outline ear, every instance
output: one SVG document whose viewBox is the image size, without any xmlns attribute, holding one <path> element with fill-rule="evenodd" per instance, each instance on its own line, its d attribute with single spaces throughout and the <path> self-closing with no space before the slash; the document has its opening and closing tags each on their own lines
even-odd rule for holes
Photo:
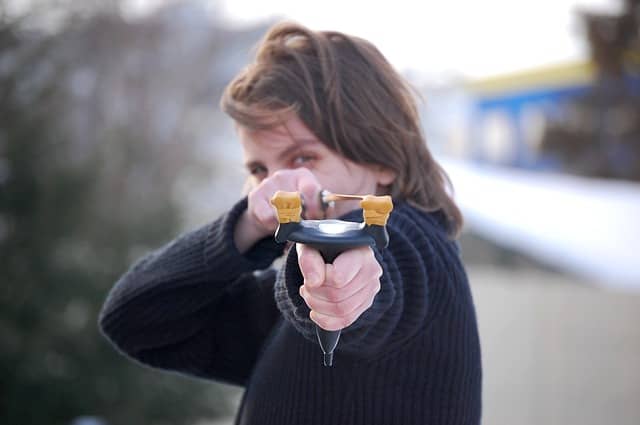
<svg viewBox="0 0 640 425">
<path fill-rule="evenodd" d="M 396 178 L 396 173 L 392 170 L 388 168 L 380 166 L 376 166 L 376 168 L 374 171 L 376 175 L 377 183 L 382 186 L 388 186 L 392 184 Z"/>
</svg>

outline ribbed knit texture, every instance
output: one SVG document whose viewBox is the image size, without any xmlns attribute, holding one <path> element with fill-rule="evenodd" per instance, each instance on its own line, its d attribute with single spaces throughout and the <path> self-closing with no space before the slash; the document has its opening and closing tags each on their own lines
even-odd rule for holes
<svg viewBox="0 0 640 425">
<path fill-rule="evenodd" d="M 383 271 L 380 290 L 371 306 L 354 324 L 343 330 L 331 368 L 324 367 L 308 308 L 297 292 L 302 282 L 294 250 L 289 251 L 278 273 L 268 267 L 285 249 L 267 237 L 242 256 L 233 245 L 233 231 L 237 220 L 246 207 L 246 198 L 215 222 L 184 235 L 139 261 L 117 282 L 108 297 L 100 317 L 101 330 L 123 353 L 147 365 L 247 386 L 237 420 L 238 424 L 367 424 L 479 424 L 481 412 L 481 371 L 480 350 L 475 313 L 468 283 L 455 243 L 447 239 L 439 214 L 427 214 L 398 201 L 387 224 L 391 242 L 386 250 L 373 249 Z M 361 222 L 361 210 L 346 215 L 343 219 Z"/>
</svg>

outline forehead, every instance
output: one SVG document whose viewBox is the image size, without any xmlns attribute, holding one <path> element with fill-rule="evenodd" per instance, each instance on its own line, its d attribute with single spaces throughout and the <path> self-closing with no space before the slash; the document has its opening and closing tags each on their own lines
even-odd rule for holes
<svg viewBox="0 0 640 425">
<path fill-rule="evenodd" d="M 284 126 L 279 126 L 275 128 L 266 130 L 252 130 L 245 127 L 239 126 L 237 131 L 240 140 L 245 150 L 264 149 L 276 149 L 282 147 L 286 147 L 294 143 L 294 140 Z"/>
<path fill-rule="evenodd" d="M 316 136 L 296 117 L 294 117 L 287 120 L 282 124 L 267 130 L 252 130 L 242 126 L 238 125 L 237 129 L 239 138 L 246 155 L 256 151 L 267 151 L 281 150 L 300 145 L 320 143 Z"/>
</svg>

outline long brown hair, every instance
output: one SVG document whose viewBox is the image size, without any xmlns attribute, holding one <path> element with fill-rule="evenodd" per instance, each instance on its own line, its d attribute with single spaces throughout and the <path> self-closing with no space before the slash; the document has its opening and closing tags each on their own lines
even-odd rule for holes
<svg viewBox="0 0 640 425">
<path fill-rule="evenodd" d="M 463 219 L 460 211 L 447 192 L 450 183 L 444 171 L 435 161 L 427 148 L 412 90 L 375 47 L 366 40 L 332 31 L 312 31 L 295 23 L 280 23 L 271 28 L 259 44 L 255 60 L 228 85 L 221 100 L 221 108 L 240 125 L 253 129 L 267 129 L 279 125 L 286 114 L 294 112 L 327 147 L 355 163 L 381 166 L 396 172 L 396 178 L 389 188 L 389 194 L 395 199 L 403 199 L 426 211 L 442 211 L 447 219 L 449 235 L 456 238 L 462 225 Z"/>
</svg>

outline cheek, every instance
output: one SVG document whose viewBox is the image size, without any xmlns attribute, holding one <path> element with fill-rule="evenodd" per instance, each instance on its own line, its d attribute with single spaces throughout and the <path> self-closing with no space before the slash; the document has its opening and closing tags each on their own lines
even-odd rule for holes
<svg viewBox="0 0 640 425">
<path fill-rule="evenodd" d="M 376 187 L 377 181 L 375 175 L 368 169 L 356 164 L 350 164 L 352 165 L 346 169 L 347 177 L 345 177 L 346 181 L 350 182 L 352 186 L 359 190 L 367 190 L 368 192 L 372 189 Z"/>
<path fill-rule="evenodd" d="M 377 181 L 372 171 L 360 165 L 344 159 L 332 157 L 328 158 L 324 161 L 319 161 L 316 167 L 312 171 L 321 184 L 322 187 L 335 193 L 352 194 L 366 194 L 375 192 L 377 185 Z"/>
<path fill-rule="evenodd" d="M 311 170 L 320 183 L 322 187 L 337 194 L 340 190 L 344 190 L 344 187 L 349 185 L 351 177 L 344 169 L 337 167 L 328 167 L 325 169 L 319 169 Z"/>
</svg>

